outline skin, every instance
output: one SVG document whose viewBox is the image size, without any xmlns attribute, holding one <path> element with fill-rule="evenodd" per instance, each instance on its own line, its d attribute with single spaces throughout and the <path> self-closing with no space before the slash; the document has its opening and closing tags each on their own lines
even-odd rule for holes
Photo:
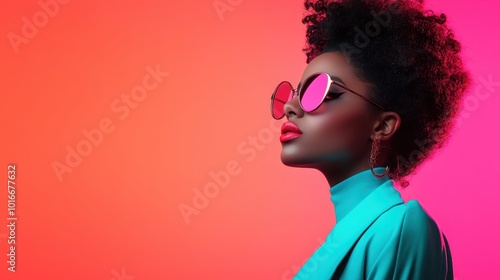
<svg viewBox="0 0 500 280">
<path fill-rule="evenodd" d="M 379 137 L 381 146 L 390 145 L 390 140 L 400 125 L 401 121 L 400 116 L 394 112 L 384 112 L 362 98 L 348 91 L 344 92 L 340 97 L 324 101 L 314 112 L 306 112 L 299 106 L 298 95 L 284 105 L 285 117 L 296 125 L 303 132 L 301 136 L 290 141 L 282 143 L 281 160 L 286 166 L 315 168 L 323 174 L 331 187 L 349 177 L 364 170 L 370 169 L 369 160 L 373 139 Z M 310 75 L 317 72 L 324 72 L 330 75 L 340 77 L 344 82 L 344 86 L 372 100 L 368 94 L 371 85 L 358 77 L 355 73 L 355 69 L 341 52 L 334 51 L 320 54 L 308 64 L 303 73 L 301 83 Z M 375 166 L 385 167 L 389 155 L 387 149 L 381 149 Z"/>
</svg>

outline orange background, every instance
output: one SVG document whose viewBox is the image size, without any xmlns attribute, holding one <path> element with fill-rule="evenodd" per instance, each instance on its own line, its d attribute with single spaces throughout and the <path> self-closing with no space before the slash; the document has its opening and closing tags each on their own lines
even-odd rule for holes
<svg viewBox="0 0 500 280">
<path fill-rule="evenodd" d="M 279 128 L 283 120 L 274 122 L 269 113 L 270 95 L 278 82 L 286 79 L 296 85 L 306 65 L 302 1 L 92 1 L 25 0 L 6 4 L 0 10 L 1 24 L 0 106 L 2 137 L 0 144 L 0 195 L 0 279 L 232 279 L 289 279 L 320 244 L 335 222 L 326 180 L 315 170 L 285 167 L 280 160 Z M 497 85 L 486 97 L 467 107 L 450 144 L 412 178 L 410 188 L 402 193 L 405 199 L 418 199 L 440 225 L 450 242 L 457 279 L 496 279 L 496 260 L 500 259 L 499 222 L 498 124 L 500 99 Z M 464 60 L 472 72 L 475 83 L 471 91 L 480 90 L 480 78 L 500 80 L 498 69 L 498 1 L 434 1 L 427 6 L 447 13 L 451 26 L 464 46 Z M 16 164 L 16 273 L 7 270 L 7 164 Z M 170 74 L 157 80 L 149 78 L 148 67 Z M 69 150 L 79 150 L 84 154 L 79 161 L 71 157 Z M 84 135 L 83 130 L 94 132 L 94 145 Z M 181 207 L 193 207 L 191 215 L 182 216 Z M 202 201 L 197 193 L 206 191 L 212 196 Z M 112 128 L 98 134 L 102 121 Z M 22 35 L 25 40 L 12 42 L 12 34 Z M 30 30 L 23 18 L 39 24 Z M 219 14 L 213 3 L 229 8 Z M 54 165 L 67 167 L 64 172 L 55 172 Z M 222 182 L 209 174 L 216 174 L 227 181 L 224 188 Z M 139 94 L 144 84 L 152 88 Z"/>
</svg>

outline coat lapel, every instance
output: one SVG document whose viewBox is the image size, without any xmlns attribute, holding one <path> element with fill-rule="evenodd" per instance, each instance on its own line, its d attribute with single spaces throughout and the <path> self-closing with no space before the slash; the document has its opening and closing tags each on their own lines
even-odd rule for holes
<svg viewBox="0 0 500 280">
<path fill-rule="evenodd" d="M 344 258 L 361 236 L 380 215 L 394 206 L 404 203 L 399 192 L 394 188 L 393 180 L 388 180 L 374 190 L 363 200 L 348 213 L 341 221 L 337 223 L 327 237 L 323 245 L 325 250 L 332 252 L 331 257 L 328 261 L 332 277 Z"/>
</svg>

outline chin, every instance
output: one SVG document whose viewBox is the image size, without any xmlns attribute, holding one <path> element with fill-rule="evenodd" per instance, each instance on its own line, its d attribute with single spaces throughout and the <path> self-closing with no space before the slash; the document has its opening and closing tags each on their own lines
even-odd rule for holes
<svg viewBox="0 0 500 280">
<path fill-rule="evenodd" d="M 326 153 L 328 152 L 317 154 L 317 150 L 314 154 L 308 154 L 306 155 L 297 149 L 291 147 L 284 147 L 281 153 L 281 160 L 284 165 L 292 167 L 312 168 L 319 169 L 326 165 L 331 167 L 336 166 L 343 166 L 350 161 L 351 157 L 350 153 L 346 152 Z"/>
<path fill-rule="evenodd" d="M 292 167 L 313 167 L 316 165 L 315 164 L 308 161 L 304 158 L 299 156 L 296 154 L 289 154 L 282 152 L 281 155 L 281 160 L 284 165 Z"/>
</svg>

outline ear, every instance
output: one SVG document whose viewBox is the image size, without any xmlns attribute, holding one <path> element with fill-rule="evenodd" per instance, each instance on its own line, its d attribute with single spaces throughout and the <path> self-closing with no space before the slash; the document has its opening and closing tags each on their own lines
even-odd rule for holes
<svg viewBox="0 0 500 280">
<path fill-rule="evenodd" d="M 374 124 L 373 131 L 371 136 L 372 140 L 376 138 L 383 142 L 389 140 L 394 134 L 401 125 L 401 119 L 398 113 L 394 112 L 381 112 L 378 116 Z"/>
</svg>

